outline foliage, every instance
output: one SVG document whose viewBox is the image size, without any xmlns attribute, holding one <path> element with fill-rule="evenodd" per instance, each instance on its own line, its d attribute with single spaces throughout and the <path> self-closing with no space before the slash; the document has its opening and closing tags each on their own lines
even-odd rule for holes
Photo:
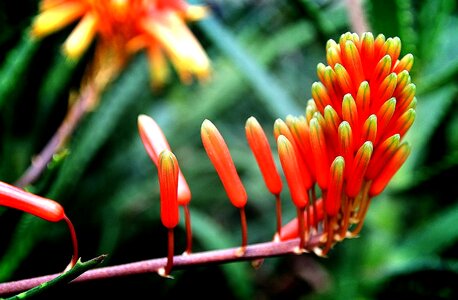
<svg viewBox="0 0 458 300">
<path fill-rule="evenodd" d="M 275 231 L 275 202 L 267 190 L 246 141 L 244 127 L 247 118 L 254 115 L 266 130 L 272 127 L 275 119 L 291 114 L 302 114 L 313 82 L 317 80 L 316 65 L 325 61 L 325 42 L 351 29 L 344 1 L 323 0 L 267 1 L 207 1 L 212 9 L 212 15 L 191 27 L 212 59 L 213 75 L 208 82 L 183 85 L 177 77 L 161 90 L 150 90 L 146 57 L 142 54 L 135 56 L 118 79 L 108 87 L 97 107 L 85 117 L 61 154 L 55 158 L 41 178 L 28 189 L 62 203 L 77 230 L 83 260 L 105 254 L 104 266 L 166 256 L 167 234 L 159 219 L 159 189 L 156 170 L 145 151 L 137 131 L 137 116 L 143 113 L 152 116 L 163 129 L 178 159 L 192 191 L 191 209 L 195 252 L 237 246 L 240 238 L 239 214 L 231 206 L 201 143 L 200 126 L 204 119 L 212 120 L 225 138 L 248 193 L 247 217 L 249 244 L 271 240 Z M 417 118 L 407 137 L 414 148 L 411 156 L 383 194 L 374 199 L 360 237 L 337 245 L 325 259 L 310 255 L 266 259 L 258 270 L 245 263 L 200 267 L 173 272 L 174 281 L 151 274 L 69 285 L 55 297 L 79 298 L 90 293 L 131 297 L 143 295 L 177 298 L 181 296 L 216 296 L 223 299 L 353 299 L 357 298 L 380 299 L 407 296 L 421 298 L 452 299 L 458 297 L 458 190 L 455 184 L 458 167 L 458 86 L 456 82 L 458 75 L 458 10 L 453 0 L 385 1 L 363 0 L 368 22 L 373 32 L 402 38 L 404 54 L 410 51 L 416 59 L 411 75 L 417 87 Z M 0 180 L 11 183 L 18 179 L 60 124 L 66 112 L 70 93 L 78 89 L 90 53 L 77 62 L 68 61 L 61 55 L 60 46 L 69 32 L 64 30 L 38 42 L 31 42 L 27 37 L 28 26 L 37 9 L 36 1 L 23 1 L 19 4 L 6 1 L 0 6 Z M 70 244 L 65 225 L 50 224 L 17 211 L 2 209 L 0 213 L 1 234 L 0 249 L 0 280 L 4 281 L 54 273 L 67 263 Z M 283 217 L 285 222 L 294 216 L 295 209 L 286 193 L 283 197 Z M 176 252 L 184 250 L 185 235 L 183 221 L 176 233 Z"/>
</svg>

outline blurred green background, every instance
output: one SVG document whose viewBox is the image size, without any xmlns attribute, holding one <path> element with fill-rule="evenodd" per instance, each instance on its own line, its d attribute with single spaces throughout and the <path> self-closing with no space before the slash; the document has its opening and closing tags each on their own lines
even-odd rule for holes
<svg viewBox="0 0 458 300">
<path fill-rule="evenodd" d="M 167 235 L 159 220 L 159 201 L 156 169 L 145 152 L 137 131 L 137 116 L 143 113 L 152 116 L 163 128 L 192 190 L 191 210 L 195 252 L 237 246 L 240 242 L 239 212 L 231 205 L 201 144 L 200 125 L 205 118 L 214 122 L 225 138 L 249 195 L 247 210 L 249 244 L 271 240 L 275 229 L 275 202 L 264 186 L 261 175 L 245 139 L 244 125 L 248 117 L 255 116 L 266 130 L 272 143 L 272 127 L 275 119 L 303 113 L 312 82 L 317 81 L 316 64 L 325 61 L 325 45 L 328 39 L 338 39 L 342 33 L 352 30 L 345 1 L 318 0 L 274 1 L 213 0 L 206 2 L 212 9 L 211 17 L 190 26 L 212 59 L 213 75 L 208 83 L 183 85 L 175 75 L 162 91 L 150 90 L 147 62 L 143 53 L 135 56 L 121 75 L 104 93 L 99 107 L 84 118 L 64 151 L 60 153 L 30 190 L 61 202 L 75 225 L 80 244 L 81 257 L 86 260 L 105 253 L 109 255 L 104 265 L 112 265 L 165 256 Z M 374 34 L 383 33 L 386 37 L 399 36 L 402 42 L 402 54 L 412 53 L 416 59 L 410 76 L 417 87 L 417 118 L 407 137 L 413 145 L 412 155 L 383 194 L 374 199 L 360 237 L 337 244 L 326 259 L 310 254 L 267 259 L 258 270 L 245 262 L 172 271 L 176 280 L 165 280 L 154 273 L 71 285 L 46 297 L 74 299 L 102 293 L 106 296 L 162 298 L 192 297 L 226 299 L 388 299 L 403 297 L 422 299 L 458 299 L 458 55 L 458 13 L 454 0 L 362 1 L 368 24 Z M 0 1 L 0 180 L 11 184 L 17 180 L 56 130 L 66 113 L 69 93 L 77 91 L 91 52 L 76 63 L 69 62 L 61 54 L 61 45 L 73 26 L 37 42 L 29 41 L 28 31 L 39 1 Z M 64 223 L 52 224 L 11 209 L 1 209 L 0 214 L 0 282 L 60 272 L 71 256 L 70 238 Z M 283 195 L 284 222 L 293 217 L 295 212 L 285 187 Z M 176 232 L 176 252 L 184 251 L 183 222 Z"/>
</svg>

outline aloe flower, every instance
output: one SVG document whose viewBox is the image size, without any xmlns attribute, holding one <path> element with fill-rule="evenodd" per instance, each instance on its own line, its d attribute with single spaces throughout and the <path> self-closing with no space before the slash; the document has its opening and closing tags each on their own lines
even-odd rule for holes
<svg viewBox="0 0 458 300">
<path fill-rule="evenodd" d="M 152 85 L 161 85 L 167 80 L 167 57 L 174 66 L 183 82 L 190 82 L 193 76 L 203 79 L 208 77 L 210 70 L 210 64 L 207 55 L 186 24 L 187 21 L 194 21 L 203 18 L 208 11 L 204 6 L 191 5 L 183 0 L 101 0 L 97 1 L 87 0 L 42 0 L 39 9 L 39 13 L 34 19 L 31 33 L 33 37 L 42 38 L 72 24 L 77 23 L 69 36 L 64 43 L 63 48 L 64 53 L 71 59 L 76 59 L 80 57 L 97 37 L 96 58 L 96 67 L 98 74 L 97 81 L 108 81 L 125 63 L 133 54 L 140 50 L 145 49 L 150 63 Z"/>
<path fill-rule="evenodd" d="M 266 186 L 271 193 L 275 196 L 276 202 L 277 231 L 275 240 L 278 240 L 281 233 L 282 222 L 281 209 L 281 201 L 280 196 L 283 186 L 282 180 L 276 167 L 267 137 L 263 129 L 255 117 L 248 118 L 245 125 L 245 129 L 247 141 L 251 149 L 262 174 Z"/>
<path fill-rule="evenodd" d="M 217 128 L 210 120 L 207 119 L 203 121 L 201 128 L 201 137 L 204 148 L 220 179 L 230 201 L 235 207 L 239 209 L 241 220 L 242 242 L 241 247 L 237 250 L 236 255 L 243 256 L 245 252 L 247 244 L 247 228 L 245 208 L 247 203 L 247 194 L 244 186 L 238 174 L 226 143 L 223 137 Z"/>
<path fill-rule="evenodd" d="M 308 101 L 304 116 L 288 116 L 283 126 L 277 125 L 284 132 L 295 132 L 288 139 L 296 149 L 297 165 L 302 171 L 303 183 L 310 198 L 306 211 L 312 207 L 315 214 L 323 214 L 322 226 L 314 226 L 318 229 L 323 227 L 324 246 L 316 251 L 324 256 L 336 241 L 357 235 L 361 229 L 371 199 L 383 192 L 391 179 L 406 160 L 410 152 L 410 145 L 402 139 L 414 122 L 416 101 L 415 94 L 415 86 L 411 81 L 409 72 L 413 64 L 413 57 L 410 53 L 400 58 L 401 42 L 399 38 L 386 38 L 381 34 L 375 37 L 369 32 L 359 35 L 352 33 L 344 33 L 338 41 L 329 40 L 326 46 L 327 65 L 321 63 L 316 67 L 319 80 L 312 85 L 312 98 Z M 317 190 L 320 194 L 324 205 L 318 206 Z M 293 236 L 282 235 L 282 240 Z"/>
<path fill-rule="evenodd" d="M 171 148 L 162 130 L 153 118 L 147 115 L 142 114 L 137 117 L 138 130 L 142 142 L 148 155 L 158 169 L 159 167 L 159 155 L 165 150 L 171 151 Z M 178 176 L 177 199 L 178 205 L 182 206 L 184 210 L 187 242 L 185 253 L 190 254 L 192 250 L 192 237 L 191 218 L 189 209 L 189 205 L 191 198 L 191 192 L 187 182 L 181 170 L 178 165 Z M 176 162 L 177 166 L 178 162 Z"/>
<path fill-rule="evenodd" d="M 73 247 L 73 255 L 71 261 L 66 269 L 72 268 L 76 263 L 78 259 L 78 244 L 75 230 L 73 225 L 69 218 L 65 214 L 64 209 L 58 202 L 28 192 L 16 187 L 0 181 L 0 205 L 20 210 L 38 217 L 50 222 L 54 222 L 65 221 L 69 229 L 71 236 Z"/>
<path fill-rule="evenodd" d="M 161 221 L 168 231 L 168 248 L 167 263 L 165 267 L 159 270 L 159 274 L 162 276 L 168 277 L 173 266 L 174 246 L 174 228 L 179 224 L 179 213 L 177 196 L 178 186 L 178 164 L 175 156 L 170 150 L 164 150 L 159 154 L 158 161 L 158 176 L 160 188 L 160 213 Z"/>
</svg>

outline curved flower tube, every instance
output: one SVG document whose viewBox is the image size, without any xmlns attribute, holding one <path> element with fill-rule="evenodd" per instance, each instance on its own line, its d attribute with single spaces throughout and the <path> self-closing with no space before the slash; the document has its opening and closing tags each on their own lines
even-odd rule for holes
<svg viewBox="0 0 458 300">
<path fill-rule="evenodd" d="M 78 244 L 74 227 L 71 221 L 66 215 L 62 206 L 57 202 L 25 191 L 16 187 L 0 181 L 0 205 L 24 211 L 25 212 L 36 216 L 50 222 L 58 222 L 64 220 L 68 226 L 71 236 L 73 248 L 73 255 L 71 261 L 67 267 L 67 269 L 72 268 L 76 263 L 78 259 Z"/>
</svg>

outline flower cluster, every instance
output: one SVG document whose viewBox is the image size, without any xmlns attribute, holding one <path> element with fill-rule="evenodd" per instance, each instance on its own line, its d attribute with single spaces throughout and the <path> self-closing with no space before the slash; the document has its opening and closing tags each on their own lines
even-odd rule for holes
<svg viewBox="0 0 458 300">
<path fill-rule="evenodd" d="M 263 177 L 266 187 L 274 195 L 277 202 L 277 229 L 273 242 L 299 239 L 297 253 L 313 249 L 316 254 L 325 256 L 335 243 L 358 235 L 362 227 L 371 199 L 381 193 L 394 175 L 406 160 L 410 152 L 410 145 L 402 139 L 415 120 L 415 86 L 411 81 L 409 72 L 413 64 L 413 56 L 408 54 L 400 58 L 401 43 L 399 38 L 386 38 L 381 34 L 375 37 L 367 31 L 361 37 L 353 33 L 344 33 L 337 42 L 329 40 L 326 47 L 328 65 L 318 64 L 317 71 L 320 82 L 312 84 L 312 98 L 308 100 L 304 115 L 297 116 L 289 115 L 283 120 L 278 118 L 273 125 L 273 132 L 283 173 L 289 189 L 291 199 L 297 210 L 297 217 L 282 225 L 280 195 L 283 189 L 282 179 L 278 172 L 266 134 L 255 117 L 248 118 L 245 125 L 246 137 Z M 220 132 L 210 120 L 205 120 L 201 127 L 201 137 L 204 148 L 219 177 L 231 203 L 240 210 L 242 227 L 242 246 L 236 251 L 235 256 L 244 256 L 247 243 L 247 229 L 244 209 L 248 198 L 245 188 L 238 174 L 229 150 Z M 158 126 L 149 117 L 140 116 L 140 134 L 148 152 L 155 162 L 158 156 L 165 155 L 175 158 Z M 178 212 L 176 194 L 181 194 L 180 182 L 175 178 L 173 188 L 161 189 L 161 206 L 173 206 L 173 212 L 161 209 L 161 216 L 174 215 L 174 224 Z M 174 178 L 182 171 L 170 168 L 164 169 L 156 162 L 159 174 L 166 172 Z M 174 199 L 175 205 L 166 204 L 162 198 Z M 174 159 L 169 165 L 179 166 Z M 147 131 L 151 132 L 149 139 L 145 138 Z M 171 268 L 169 259 L 167 271 Z M 171 197 L 170 190 L 174 191 Z"/>
<path fill-rule="evenodd" d="M 348 237 L 357 236 L 362 226 L 371 199 L 383 191 L 391 179 L 407 158 L 410 152 L 410 144 L 401 140 L 414 122 L 416 101 L 415 94 L 416 87 L 411 81 L 409 72 L 413 64 L 413 56 L 408 54 L 400 58 L 401 42 L 399 38 L 386 38 L 381 34 L 375 37 L 367 31 L 360 38 L 357 34 L 347 33 L 342 35 L 338 42 L 329 39 L 326 48 L 327 66 L 321 63 L 316 67 L 319 80 L 312 85 L 312 98 L 308 102 L 303 116 L 287 116 L 285 121 L 278 119 L 274 126 L 274 132 L 279 144 L 279 154 L 288 151 L 296 155 L 285 155 L 285 159 L 296 165 L 299 170 L 300 180 L 288 181 L 291 191 L 302 190 L 300 202 L 305 215 L 298 218 L 307 220 L 308 228 L 322 233 L 322 240 L 326 241 L 324 248 L 316 249 L 319 254 L 325 255 L 334 243 Z M 285 239 L 303 234 L 294 229 L 298 220 L 294 220 L 293 224 L 280 236 Z M 292 192 L 293 201 L 298 202 L 295 197 Z"/>
<path fill-rule="evenodd" d="M 120 68 L 131 55 L 142 49 L 146 49 L 150 65 L 152 85 L 160 85 L 167 79 L 167 67 L 166 56 L 171 61 L 183 82 L 190 82 L 194 75 L 201 79 L 208 78 L 210 67 L 209 59 L 199 43 L 186 25 L 186 21 L 192 21 L 201 19 L 207 14 L 206 7 L 188 4 L 183 0 L 43 0 L 40 5 L 40 13 L 34 20 L 32 28 L 32 37 L 43 37 L 59 30 L 77 21 L 78 23 L 64 43 L 63 48 L 65 54 L 70 58 L 75 59 L 81 56 L 97 36 L 98 40 L 96 48 L 96 72 L 100 82 L 108 81 Z"/>
</svg>

